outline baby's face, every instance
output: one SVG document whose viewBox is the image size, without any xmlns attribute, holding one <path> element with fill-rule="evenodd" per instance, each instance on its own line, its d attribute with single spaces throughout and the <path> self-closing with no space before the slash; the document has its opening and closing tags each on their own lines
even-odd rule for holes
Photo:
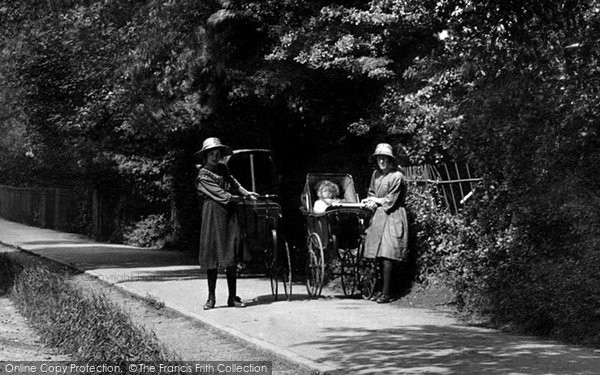
<svg viewBox="0 0 600 375">
<path fill-rule="evenodd" d="M 334 197 L 334 193 L 330 190 L 323 190 L 321 194 L 323 199 L 332 199 Z"/>
</svg>

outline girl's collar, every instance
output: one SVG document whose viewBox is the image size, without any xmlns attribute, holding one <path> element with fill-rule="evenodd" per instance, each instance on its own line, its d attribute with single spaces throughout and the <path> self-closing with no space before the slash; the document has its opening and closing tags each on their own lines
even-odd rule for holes
<svg viewBox="0 0 600 375">
<path fill-rule="evenodd" d="M 218 163 L 214 165 L 211 165 L 207 163 L 208 164 L 203 165 L 203 169 L 204 168 L 210 171 L 215 172 L 218 170 L 221 164 L 222 163 Z"/>
</svg>

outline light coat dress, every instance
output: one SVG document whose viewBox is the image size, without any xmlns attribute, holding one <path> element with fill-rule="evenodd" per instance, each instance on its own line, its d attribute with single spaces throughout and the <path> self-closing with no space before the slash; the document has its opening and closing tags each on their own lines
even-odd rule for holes
<svg viewBox="0 0 600 375">
<path fill-rule="evenodd" d="M 377 207 L 366 230 L 365 249 L 365 257 L 369 258 L 382 257 L 397 260 L 406 260 L 408 256 L 408 224 L 405 206 L 405 200 L 407 189 L 407 184 L 404 175 L 398 170 L 393 170 L 385 174 L 380 170 L 375 170 L 372 176 L 368 193 L 368 197 L 384 198 L 383 204 Z"/>
<path fill-rule="evenodd" d="M 206 269 L 226 268 L 237 264 L 237 254 L 240 247 L 241 234 L 236 211 L 236 206 L 231 200 L 232 195 L 229 191 L 236 191 L 240 186 L 239 182 L 230 174 L 226 165 L 218 164 L 215 168 L 201 167 L 195 181 L 197 191 L 201 204 L 201 223 L 199 253 L 199 261 L 201 268 Z"/>
</svg>

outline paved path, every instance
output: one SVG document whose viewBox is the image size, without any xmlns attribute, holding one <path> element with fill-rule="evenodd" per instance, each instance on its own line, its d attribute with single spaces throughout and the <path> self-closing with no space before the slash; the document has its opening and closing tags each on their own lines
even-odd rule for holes
<svg viewBox="0 0 600 375">
<path fill-rule="evenodd" d="M 326 373 L 389 374 L 551 374 L 596 374 L 600 372 L 600 350 L 571 346 L 464 325 L 452 317 L 423 309 L 402 308 L 394 304 L 380 305 L 367 301 L 342 298 L 331 291 L 325 291 L 325 298 L 309 300 L 303 285 L 295 285 L 292 301 L 272 299 L 268 280 L 252 278 L 239 279 L 238 294 L 251 302 L 246 309 L 226 308 L 226 280 L 218 279 L 217 308 L 203 312 L 202 306 L 207 297 L 206 282 L 194 256 L 188 253 L 160 251 L 94 242 L 82 236 L 26 226 L 0 219 L 0 242 L 76 267 L 109 283 L 139 296 L 155 298 L 183 314 L 210 324 L 266 349 L 275 351 L 294 361 Z"/>
</svg>

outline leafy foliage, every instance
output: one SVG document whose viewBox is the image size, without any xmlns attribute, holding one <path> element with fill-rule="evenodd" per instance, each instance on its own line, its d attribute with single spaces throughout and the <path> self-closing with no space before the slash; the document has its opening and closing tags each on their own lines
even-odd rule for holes
<svg viewBox="0 0 600 375">
<path fill-rule="evenodd" d="M 593 262 L 600 240 L 600 178 L 594 169 L 600 160 L 598 69 L 600 22 L 598 0 L 503 2 L 469 0 L 275 1 L 222 1 L 92 0 L 83 2 L 33 1 L 22 3 L 0 0 L 0 46 L 0 130 L 7 136 L 0 141 L 1 183 L 92 186 L 113 200 L 122 229 L 149 215 L 170 215 L 176 241 L 194 245 L 199 221 L 193 185 L 195 159 L 191 156 L 205 136 L 218 136 L 235 148 L 263 147 L 273 149 L 281 171 L 286 232 L 302 232 L 295 207 L 307 171 L 352 172 L 360 193 L 370 176 L 366 160 L 374 144 L 383 140 L 404 148 L 413 163 L 459 160 L 468 162 L 484 180 L 474 194 L 472 206 L 457 218 L 437 210 L 420 191 L 413 196 L 415 241 L 420 275 L 445 274 L 455 286 L 465 310 L 496 311 L 497 321 L 515 321 L 533 329 L 528 312 L 506 301 L 519 300 L 519 291 L 540 286 L 539 280 L 555 285 L 546 268 L 565 276 L 564 287 L 579 282 L 593 290 L 594 269 L 578 263 L 583 258 Z M 561 309 L 561 313 L 544 315 L 541 332 L 559 332 L 558 326 L 570 327 L 566 317 L 585 313 L 554 302 L 545 288 L 539 293 L 529 293 L 541 310 Z M 590 306 L 582 294 L 573 293 L 581 306 Z"/>
<path fill-rule="evenodd" d="M 164 215 L 150 215 L 142 220 L 141 220 L 130 227 L 125 229 L 125 233 L 123 235 L 125 243 L 133 246 L 146 247 L 163 247 L 171 234 L 172 234 L 172 228 L 170 223 Z"/>
</svg>

